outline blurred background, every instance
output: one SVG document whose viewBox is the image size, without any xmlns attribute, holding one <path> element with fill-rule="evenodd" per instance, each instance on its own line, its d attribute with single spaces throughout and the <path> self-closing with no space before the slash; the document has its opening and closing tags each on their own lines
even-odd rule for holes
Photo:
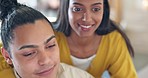
<svg viewBox="0 0 148 78">
<path fill-rule="evenodd" d="M 119 27 L 122 28 L 124 32 L 125 31 L 129 38 L 134 48 L 135 52 L 135 56 L 133 59 L 134 64 L 136 68 L 139 78 L 147 78 L 148 76 L 148 41 L 148 0 L 109 0 L 110 2 L 111 10 L 111 14 L 110 18 L 115 21 L 122 26 Z M 18 0 L 18 2 L 28 5 L 40 11 L 52 22 L 53 22 L 56 20 L 58 7 L 59 7 L 59 0 Z"/>
</svg>

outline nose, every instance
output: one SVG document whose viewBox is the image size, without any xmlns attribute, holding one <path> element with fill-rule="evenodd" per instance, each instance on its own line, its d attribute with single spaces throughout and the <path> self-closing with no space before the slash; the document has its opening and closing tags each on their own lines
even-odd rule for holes
<svg viewBox="0 0 148 78">
<path fill-rule="evenodd" d="M 82 17 L 82 21 L 87 22 L 88 22 L 92 20 L 92 17 L 90 12 L 86 12 L 84 13 L 83 13 Z"/>
<path fill-rule="evenodd" d="M 38 57 L 38 64 L 41 66 L 47 65 L 53 62 L 52 61 L 50 54 L 48 53 L 50 52 L 47 52 L 43 51 L 45 52 L 40 52 L 39 56 Z"/>
</svg>

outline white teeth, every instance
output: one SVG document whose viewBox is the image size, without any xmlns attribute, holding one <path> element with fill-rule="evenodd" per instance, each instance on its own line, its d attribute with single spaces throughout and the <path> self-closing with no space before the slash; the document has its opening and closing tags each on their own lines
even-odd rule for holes
<svg viewBox="0 0 148 78">
<path fill-rule="evenodd" d="M 92 26 L 87 26 L 81 25 L 81 27 L 86 28 L 90 28 Z"/>
</svg>

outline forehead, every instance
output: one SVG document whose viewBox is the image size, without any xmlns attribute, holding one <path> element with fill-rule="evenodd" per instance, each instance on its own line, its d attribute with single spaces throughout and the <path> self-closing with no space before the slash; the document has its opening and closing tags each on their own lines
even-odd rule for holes
<svg viewBox="0 0 148 78">
<path fill-rule="evenodd" d="M 51 33 L 53 33 L 53 30 L 51 26 L 46 20 L 42 19 L 38 20 L 37 20 L 33 23 L 29 23 L 19 26 L 14 29 L 14 33 L 17 32 L 19 32 L 23 34 L 27 33 L 30 33 L 34 31 L 39 31 L 40 34 L 41 33 L 45 31 L 47 32 L 47 31 Z M 34 32 L 37 33 L 38 33 L 38 32 Z M 29 35 L 31 34 L 27 34 Z M 25 32 L 25 30 L 26 30 L 26 31 Z M 37 34 L 36 33 L 36 35 L 37 35 Z"/>
<path fill-rule="evenodd" d="M 39 20 L 35 21 L 35 23 L 31 23 L 20 26 L 19 26 L 13 31 L 14 35 L 14 37 L 13 42 L 17 44 L 29 43 L 33 43 L 42 42 L 46 40 L 46 39 L 52 35 L 54 35 L 53 29 L 52 28 L 50 24 L 45 20 Z"/>
</svg>

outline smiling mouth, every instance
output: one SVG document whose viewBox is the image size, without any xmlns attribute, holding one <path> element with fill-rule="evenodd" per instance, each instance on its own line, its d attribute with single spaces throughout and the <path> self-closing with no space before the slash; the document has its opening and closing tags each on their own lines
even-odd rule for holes
<svg viewBox="0 0 148 78">
<path fill-rule="evenodd" d="M 81 28 L 82 31 L 87 31 L 87 33 L 90 29 L 91 31 L 91 28 L 95 25 L 93 24 L 89 25 L 91 24 L 88 25 L 80 24 L 77 25 Z"/>
<path fill-rule="evenodd" d="M 42 70 L 36 73 L 37 75 L 41 76 L 45 76 L 51 74 L 55 67 L 56 66 L 53 66 L 47 69 Z"/>
<path fill-rule="evenodd" d="M 92 25 L 88 25 L 78 24 L 79 27 L 80 25 L 80 27 L 88 29 L 94 26 L 94 24 Z"/>
<path fill-rule="evenodd" d="M 89 25 L 87 26 L 83 25 L 79 25 L 84 28 L 88 28 L 93 27 Z"/>
</svg>

